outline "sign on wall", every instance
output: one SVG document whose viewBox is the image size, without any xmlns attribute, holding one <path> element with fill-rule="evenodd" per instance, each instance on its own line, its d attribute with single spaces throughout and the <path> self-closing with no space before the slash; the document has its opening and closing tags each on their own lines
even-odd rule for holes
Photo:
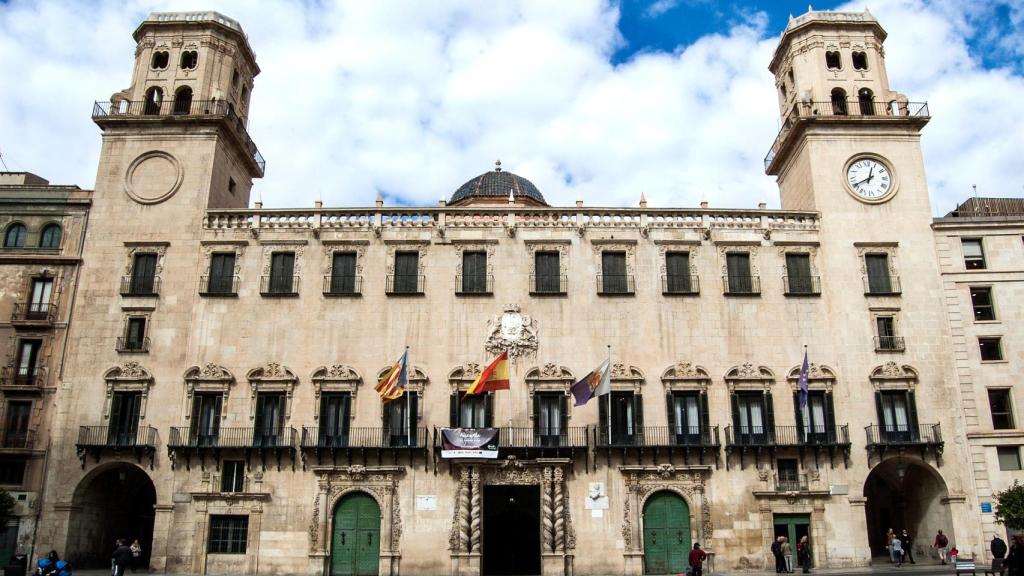
<svg viewBox="0 0 1024 576">
<path fill-rule="evenodd" d="M 498 458 L 499 434 L 499 428 L 442 428 L 442 458 L 485 458 L 494 459 Z"/>
</svg>

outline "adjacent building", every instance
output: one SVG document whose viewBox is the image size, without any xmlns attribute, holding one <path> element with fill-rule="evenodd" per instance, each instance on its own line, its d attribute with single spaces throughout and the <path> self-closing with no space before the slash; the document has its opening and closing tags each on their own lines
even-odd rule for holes
<svg viewBox="0 0 1024 576">
<path fill-rule="evenodd" d="M 60 550 L 80 566 L 105 565 L 114 538 L 138 538 L 152 570 L 222 574 L 657 574 L 682 572 L 692 543 L 701 543 L 718 569 L 761 569 L 774 536 L 809 537 L 817 566 L 859 566 L 884 553 L 886 527 L 917 533 L 915 556 L 929 557 L 931 535 L 941 528 L 967 554 L 980 554 L 992 524 L 977 510 L 998 481 L 983 473 L 1017 438 L 1003 430 L 1007 411 L 997 392 L 1014 387 L 1009 366 L 984 358 L 992 349 L 971 339 L 1002 337 L 1000 350 L 1010 358 L 1012 284 L 1006 283 L 1022 236 L 1012 223 L 953 217 L 933 221 L 919 143 L 931 111 L 889 88 L 882 45 L 887 34 L 870 13 L 812 11 L 790 21 L 769 66 L 776 79 L 782 128 L 764 163 L 779 180 L 782 209 L 661 208 L 553 207 L 532 182 L 497 165 L 460 186 L 438 207 L 292 208 L 250 208 L 250 189 L 265 165 L 246 128 L 257 62 L 240 24 L 216 12 L 151 14 L 138 28 L 132 85 L 93 109 L 103 145 L 63 369 L 53 381 L 52 447 L 37 548 Z M 446 458 L 441 440 L 449 427 L 498 434 L 497 458 Z M 511 390 L 466 397 L 465 391 L 491 359 L 504 351 L 511 355 Z M 610 357 L 612 393 L 575 407 L 570 387 Z M 946 320 L 969 305 L 969 292 L 990 285 L 999 325 Z M 406 352 L 408 385 L 401 399 L 384 404 L 373 387 Z M 979 252 L 1008 272 L 963 271 L 957 254 L 976 254 L 968 241 L 985 236 Z M 999 415 L 979 417 L 985 388 Z M 805 357 L 807 392 L 799 386 Z"/>
</svg>

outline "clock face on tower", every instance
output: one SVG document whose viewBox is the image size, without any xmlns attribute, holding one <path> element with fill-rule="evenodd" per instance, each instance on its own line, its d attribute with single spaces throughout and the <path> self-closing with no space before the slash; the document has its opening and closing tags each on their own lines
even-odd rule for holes
<svg viewBox="0 0 1024 576">
<path fill-rule="evenodd" d="M 893 172 L 881 158 L 870 156 L 860 156 L 852 159 L 846 166 L 845 177 L 848 191 L 857 199 L 868 203 L 877 203 L 886 201 L 894 194 L 896 181 Z"/>
</svg>

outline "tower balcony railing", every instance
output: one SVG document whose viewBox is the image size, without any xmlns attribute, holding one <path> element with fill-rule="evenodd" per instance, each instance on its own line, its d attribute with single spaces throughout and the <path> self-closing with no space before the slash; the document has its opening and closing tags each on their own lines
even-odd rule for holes
<svg viewBox="0 0 1024 576">
<path fill-rule="evenodd" d="M 120 295 L 128 297 L 152 297 L 159 295 L 161 280 L 159 276 L 137 276 L 129 275 L 121 277 L 120 290 Z"/>
<path fill-rule="evenodd" d="M 783 276 L 785 295 L 790 296 L 816 296 L 821 294 L 820 276 L 795 276 Z"/>
<path fill-rule="evenodd" d="M 628 428 L 622 428 L 599 426 L 596 431 L 596 446 L 603 448 L 708 448 L 717 449 L 720 445 L 718 426 L 680 426 L 648 426 Z"/>
<path fill-rule="evenodd" d="M 764 160 L 765 169 L 769 171 L 778 153 L 783 147 L 796 126 L 805 120 L 826 119 L 845 121 L 874 121 L 897 118 L 902 119 L 918 119 L 926 122 L 931 117 L 927 102 L 907 102 L 896 100 L 885 102 L 870 100 L 849 99 L 851 100 L 810 101 L 797 101 L 783 120 L 783 125 Z"/>
<path fill-rule="evenodd" d="M 748 275 L 744 276 L 736 275 L 723 275 L 723 286 L 725 295 L 736 296 L 757 296 L 761 294 L 761 286 L 759 276 Z"/>
<path fill-rule="evenodd" d="M 428 434 L 426 427 L 403 428 L 377 427 L 348 427 L 341 429 L 334 429 L 318 426 L 306 426 L 302 431 L 301 448 L 305 450 L 387 449 L 425 448 Z"/>
<path fill-rule="evenodd" d="M 323 276 L 323 296 L 360 296 L 362 292 L 362 275 L 345 275 L 329 274 Z"/>
<path fill-rule="evenodd" d="M 597 288 L 597 293 L 604 296 L 631 295 L 635 294 L 635 285 L 634 276 L 630 274 L 599 274 L 596 276 Z"/>
<path fill-rule="evenodd" d="M 178 118 L 223 117 L 233 129 L 258 169 L 261 176 L 265 173 L 266 162 L 249 135 L 242 120 L 235 112 L 232 104 L 223 100 L 168 99 L 160 102 L 148 101 L 132 101 L 124 100 L 112 102 L 95 102 L 92 114 L 93 121 L 116 119 L 163 119 L 173 117 Z"/>
<path fill-rule="evenodd" d="M 905 340 L 903 336 L 878 336 L 874 337 L 874 341 L 875 351 L 882 352 L 900 352 L 905 351 Z"/>
<path fill-rule="evenodd" d="M 870 425 L 865 428 L 868 448 L 879 446 L 941 445 L 943 441 L 939 424 L 923 424 L 915 426 L 908 424 L 894 424 L 892 425 Z"/>
<path fill-rule="evenodd" d="M 26 369 L 13 362 L 0 368 L 0 388 L 11 390 L 31 391 L 41 389 L 47 381 L 47 368 L 44 366 L 36 366 L 30 369 Z"/>
<path fill-rule="evenodd" d="M 489 274 L 482 275 L 478 274 L 461 274 L 455 276 L 455 293 L 459 295 L 480 295 L 484 296 L 493 294 L 494 286 L 494 276 Z"/>
<path fill-rule="evenodd" d="M 11 317 L 11 323 L 16 326 L 20 325 L 29 326 L 47 326 L 52 325 L 57 317 L 57 305 L 49 302 L 32 302 L 30 303 L 15 303 L 13 309 Z"/>
<path fill-rule="evenodd" d="M 34 448 L 35 434 L 35 430 L 8 430 L 4 429 L 0 431 L 0 448 L 12 450 L 28 450 Z"/>
<path fill-rule="evenodd" d="M 168 445 L 168 449 L 184 449 L 203 450 L 267 448 L 284 449 L 295 449 L 297 433 L 293 427 L 221 427 L 210 430 L 201 430 L 188 427 L 171 427 Z"/>
<path fill-rule="evenodd" d="M 84 466 L 86 456 L 91 453 L 98 462 L 102 454 L 107 451 L 117 454 L 126 452 L 134 454 L 140 463 L 143 456 L 148 457 L 150 468 L 154 466 L 154 456 L 158 442 L 158 434 L 156 429 L 147 425 L 127 426 L 123 427 L 106 425 L 108 426 L 81 426 L 76 444 L 77 453 Z"/>
<path fill-rule="evenodd" d="M 695 274 L 667 274 L 662 276 L 662 293 L 665 295 L 698 295 L 700 292 L 699 276 Z"/>
</svg>

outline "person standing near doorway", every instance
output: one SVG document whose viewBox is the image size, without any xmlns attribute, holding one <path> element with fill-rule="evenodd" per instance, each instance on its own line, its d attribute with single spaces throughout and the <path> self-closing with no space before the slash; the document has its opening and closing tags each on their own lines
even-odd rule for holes
<svg viewBox="0 0 1024 576">
<path fill-rule="evenodd" d="M 994 559 L 1003 560 L 1005 559 L 1007 551 L 1007 544 L 997 535 L 994 536 L 991 542 L 990 549 Z"/>
<path fill-rule="evenodd" d="M 896 567 L 901 567 L 903 563 L 903 552 L 901 540 L 898 536 L 894 535 L 892 541 L 892 553 L 895 564 L 896 562 Z"/>
<path fill-rule="evenodd" d="M 141 562 L 141 558 L 142 548 L 140 543 L 138 539 L 134 539 L 130 547 L 130 550 L 132 554 L 132 573 L 138 570 L 140 566 Z"/>
<path fill-rule="evenodd" d="M 810 563 L 810 553 L 809 540 L 807 535 L 803 535 L 797 545 L 798 564 L 802 567 L 802 573 L 809 573 Z"/>
<path fill-rule="evenodd" d="M 132 552 L 124 539 L 118 539 L 116 542 L 117 545 L 112 555 L 112 576 L 124 576 L 126 568 L 130 566 L 132 562 Z"/>
<path fill-rule="evenodd" d="M 688 563 L 691 569 L 692 576 L 702 576 L 702 565 L 707 555 L 700 547 L 698 543 L 694 543 L 693 548 L 689 554 Z"/>
<path fill-rule="evenodd" d="M 786 570 L 785 562 L 783 558 L 782 549 L 783 536 L 778 536 L 773 542 L 771 546 L 771 551 L 774 557 L 775 563 L 775 569 L 776 573 L 784 573 Z"/>
<path fill-rule="evenodd" d="M 781 549 L 784 560 L 785 566 L 785 570 L 788 574 L 793 572 L 792 565 L 792 547 L 787 537 L 782 537 Z"/>
<path fill-rule="evenodd" d="M 912 551 L 913 538 L 909 533 L 907 529 L 903 529 L 901 537 L 900 537 L 903 549 L 907 559 L 908 559 L 911 564 L 916 564 L 913 555 Z"/>
<path fill-rule="evenodd" d="M 892 541 L 895 536 L 895 534 L 892 528 L 889 528 L 886 534 L 886 550 L 889 557 L 890 564 L 894 562 L 894 557 L 892 545 Z"/>
<path fill-rule="evenodd" d="M 946 558 L 948 543 L 948 538 L 944 535 L 942 530 L 938 530 L 933 543 L 933 547 L 936 549 L 942 564 L 946 565 Z"/>
</svg>

